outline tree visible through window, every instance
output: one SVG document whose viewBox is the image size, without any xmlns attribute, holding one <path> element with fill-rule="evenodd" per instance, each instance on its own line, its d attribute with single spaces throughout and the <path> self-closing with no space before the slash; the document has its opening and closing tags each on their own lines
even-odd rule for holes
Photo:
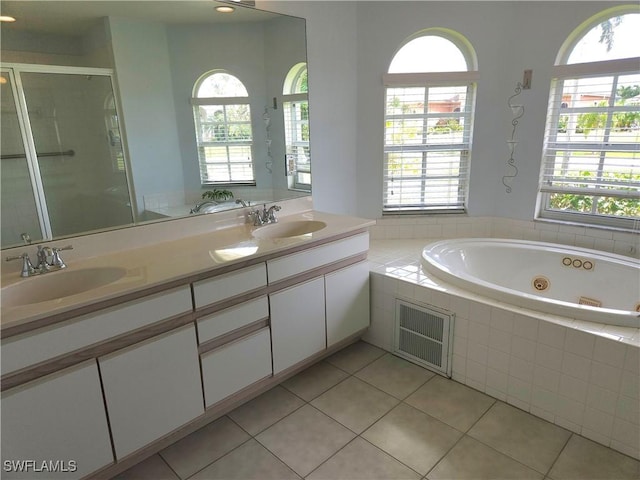
<svg viewBox="0 0 640 480">
<path fill-rule="evenodd" d="M 383 211 L 387 213 L 400 212 L 465 210 L 468 174 L 471 144 L 471 125 L 473 114 L 476 72 L 469 68 L 473 54 L 460 48 L 461 41 L 454 43 L 452 34 L 434 30 L 409 41 L 396 54 L 384 79 L 386 87 L 385 94 L 384 181 L 383 190 Z"/>
<path fill-rule="evenodd" d="M 248 93 L 241 81 L 234 76 L 223 72 L 210 72 L 196 83 L 192 100 L 195 122 L 201 181 L 202 185 L 235 183 L 254 184 L 254 173 L 252 157 L 252 138 L 251 117 Z"/>
<path fill-rule="evenodd" d="M 640 97 L 640 48 L 636 36 L 640 26 L 640 14 L 617 14 L 602 17 L 563 54 L 555 67 L 549 103 L 540 190 L 542 217 L 631 228 L 640 217 Z"/>
</svg>

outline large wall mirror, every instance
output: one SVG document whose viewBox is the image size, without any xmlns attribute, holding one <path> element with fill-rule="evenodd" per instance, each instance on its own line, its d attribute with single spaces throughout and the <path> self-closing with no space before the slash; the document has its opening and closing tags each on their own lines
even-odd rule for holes
<svg viewBox="0 0 640 480">
<path fill-rule="evenodd" d="M 311 185 L 305 20 L 235 4 L 233 13 L 220 13 L 214 8 L 233 4 L 209 0 L 137 1 L 2 1 L 2 13 L 16 19 L 1 26 L 1 194 L 2 248 L 203 213 L 310 195 Z"/>
</svg>

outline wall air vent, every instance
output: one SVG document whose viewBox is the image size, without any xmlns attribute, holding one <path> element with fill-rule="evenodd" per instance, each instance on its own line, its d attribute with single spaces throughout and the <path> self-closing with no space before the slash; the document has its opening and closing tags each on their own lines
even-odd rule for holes
<svg viewBox="0 0 640 480">
<path fill-rule="evenodd" d="M 443 311 L 432 306 L 428 307 L 413 304 L 396 298 L 396 314 L 394 348 L 394 354 L 434 371 L 449 377 L 451 376 L 451 361 L 453 333 L 453 326 L 455 314 Z"/>
</svg>

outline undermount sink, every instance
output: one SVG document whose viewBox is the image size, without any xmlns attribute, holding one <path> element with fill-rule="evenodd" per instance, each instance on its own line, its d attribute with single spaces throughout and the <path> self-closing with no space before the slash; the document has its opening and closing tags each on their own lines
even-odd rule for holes
<svg viewBox="0 0 640 480">
<path fill-rule="evenodd" d="M 320 230 L 328 226 L 325 222 L 313 220 L 300 220 L 296 221 L 292 221 L 267 225 L 256 229 L 253 232 L 253 236 L 257 238 L 268 239 L 289 238 L 309 234 Z"/>
<path fill-rule="evenodd" d="M 14 307 L 44 302 L 63 298 L 81 293 L 113 283 L 123 277 L 126 273 L 126 269 L 117 267 L 95 267 L 76 270 L 65 269 L 58 272 L 52 272 L 24 279 L 19 283 L 2 288 L 0 292 L 2 305 L 6 307 Z"/>
</svg>

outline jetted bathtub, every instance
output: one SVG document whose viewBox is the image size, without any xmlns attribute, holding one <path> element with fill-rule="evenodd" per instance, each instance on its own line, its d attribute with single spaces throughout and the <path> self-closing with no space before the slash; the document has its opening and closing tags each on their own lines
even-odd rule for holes
<svg viewBox="0 0 640 480">
<path fill-rule="evenodd" d="M 582 248 L 542 242 L 485 238 L 469 238 L 439 241 L 426 246 L 422 253 L 422 266 L 427 273 L 458 287 L 503 302 L 542 312 L 601 323 L 636 328 L 640 327 L 640 261 L 624 256 Z"/>
</svg>

